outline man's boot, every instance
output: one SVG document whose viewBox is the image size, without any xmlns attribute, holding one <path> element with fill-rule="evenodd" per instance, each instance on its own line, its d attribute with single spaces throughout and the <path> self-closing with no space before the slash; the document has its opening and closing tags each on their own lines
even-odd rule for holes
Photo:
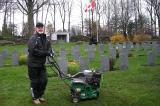
<svg viewBox="0 0 160 106">
<path fill-rule="evenodd" d="M 46 102 L 46 100 L 45 99 L 41 97 L 40 99 L 39 97 L 39 101 L 42 102 Z"/>
<path fill-rule="evenodd" d="M 41 104 L 40 100 L 39 99 L 35 99 L 34 101 L 33 99 L 33 103 L 36 104 Z"/>
</svg>

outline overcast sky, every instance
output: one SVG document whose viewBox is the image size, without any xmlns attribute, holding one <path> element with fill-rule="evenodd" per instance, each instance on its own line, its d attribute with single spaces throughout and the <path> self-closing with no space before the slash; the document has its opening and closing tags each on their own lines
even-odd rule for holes
<svg viewBox="0 0 160 106">
<path fill-rule="evenodd" d="M 80 14 L 81 16 L 80 12 L 80 8 L 79 4 L 80 6 L 79 2 L 76 2 L 79 0 L 73 0 L 74 4 L 72 8 L 73 8 L 72 10 L 71 21 L 71 25 L 76 25 L 74 26 L 80 25 L 81 20 L 80 19 Z M 20 11 L 16 11 L 15 14 L 15 23 L 18 27 L 18 32 L 21 32 L 22 27 L 23 17 L 22 13 Z M 57 6 L 56 15 L 56 30 L 62 29 L 62 23 L 58 8 Z M 0 13 L 0 30 L 2 29 L 3 21 L 4 14 L 2 13 Z M 47 24 L 50 20 L 51 23 L 53 23 L 51 16 L 51 15 L 49 12 L 48 15 Z M 68 29 L 67 22 L 68 24 L 68 16 L 66 16 L 65 29 Z M 85 7 L 89 0 L 83 0 L 83 5 L 85 10 Z M 38 21 L 39 20 L 41 23 L 41 15 L 42 17 L 41 12 L 40 10 L 39 15 Z M 84 11 L 84 17 L 87 17 L 87 15 Z M 25 16 L 25 22 L 27 22 L 27 16 Z M 46 12 L 45 12 L 43 17 L 45 18 L 46 14 Z M 47 7 L 44 9 L 47 10 Z M 50 11 L 53 11 L 51 8 Z M 53 12 L 52 13 L 53 15 Z"/>
</svg>

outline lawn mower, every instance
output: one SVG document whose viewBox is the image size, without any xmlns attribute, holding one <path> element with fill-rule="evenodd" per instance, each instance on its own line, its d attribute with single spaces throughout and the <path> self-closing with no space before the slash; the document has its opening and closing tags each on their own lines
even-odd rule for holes
<svg viewBox="0 0 160 106">
<path fill-rule="evenodd" d="M 72 102 L 76 103 L 80 101 L 81 100 L 90 99 L 94 99 L 92 98 L 98 99 L 99 95 L 100 83 L 101 77 L 101 73 L 99 72 L 94 71 L 90 70 L 85 70 L 82 72 L 78 72 L 77 74 L 70 76 L 65 75 L 63 72 L 61 72 L 60 68 L 56 61 L 55 57 L 53 55 L 49 57 L 48 58 L 48 62 L 49 60 L 50 67 L 64 82 L 70 89 L 70 93 Z M 55 70 L 54 68 L 55 66 Z"/>
</svg>

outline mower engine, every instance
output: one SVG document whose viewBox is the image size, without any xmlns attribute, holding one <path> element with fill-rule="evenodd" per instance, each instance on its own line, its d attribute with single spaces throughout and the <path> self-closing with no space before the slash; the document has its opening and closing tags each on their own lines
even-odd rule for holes
<svg viewBox="0 0 160 106">
<path fill-rule="evenodd" d="M 80 72 L 72 76 L 71 85 L 71 93 L 72 101 L 75 103 L 79 101 L 80 100 L 89 99 L 93 99 L 93 98 L 97 99 L 99 96 L 100 81 L 101 79 L 101 73 L 97 72 L 94 72 L 90 70 L 85 70 L 82 72 Z"/>
</svg>

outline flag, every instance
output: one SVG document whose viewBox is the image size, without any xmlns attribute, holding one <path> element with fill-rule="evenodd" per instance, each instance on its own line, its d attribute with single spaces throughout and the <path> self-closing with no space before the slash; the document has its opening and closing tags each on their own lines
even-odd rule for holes
<svg viewBox="0 0 160 106">
<path fill-rule="evenodd" d="M 88 12 L 90 10 L 94 10 L 95 6 L 95 0 L 93 0 L 86 6 L 85 11 L 86 12 Z"/>
</svg>

